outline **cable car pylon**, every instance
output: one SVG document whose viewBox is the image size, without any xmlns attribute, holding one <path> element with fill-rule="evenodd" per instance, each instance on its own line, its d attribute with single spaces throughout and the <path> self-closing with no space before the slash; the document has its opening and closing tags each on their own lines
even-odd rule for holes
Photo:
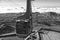
<svg viewBox="0 0 60 40">
<path fill-rule="evenodd" d="M 16 29 L 17 35 L 20 35 L 18 36 L 24 38 L 31 33 L 33 29 L 32 22 L 32 12 L 31 1 L 33 0 L 27 0 L 27 5 L 25 14 L 23 16 L 19 16 L 19 20 L 21 21 L 17 21 L 16 24 Z"/>
</svg>

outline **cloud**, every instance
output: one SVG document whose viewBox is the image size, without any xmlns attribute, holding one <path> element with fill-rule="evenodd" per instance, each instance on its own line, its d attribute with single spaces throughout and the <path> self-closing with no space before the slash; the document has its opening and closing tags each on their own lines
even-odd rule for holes
<svg viewBox="0 0 60 40">
<path fill-rule="evenodd" d="M 0 12 L 22 12 L 26 11 L 26 0 L 0 0 Z M 40 12 L 40 8 L 43 7 L 49 8 L 49 7 L 53 8 L 56 7 L 60 7 L 60 2 L 57 2 L 60 0 L 54 0 L 56 1 L 52 0 L 36 0 L 32 2 L 32 9 L 33 11 L 37 11 Z M 38 7 L 38 11 L 37 9 Z M 53 1 L 54 1 L 54 2 L 53 3 Z M 22 7 L 24 8 L 21 8 Z M 43 11 L 44 11 L 44 10 L 43 9 Z"/>
</svg>

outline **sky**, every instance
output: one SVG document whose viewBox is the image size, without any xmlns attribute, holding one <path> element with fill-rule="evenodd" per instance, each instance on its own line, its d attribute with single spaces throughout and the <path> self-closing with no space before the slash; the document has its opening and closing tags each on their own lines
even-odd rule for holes
<svg viewBox="0 0 60 40">
<path fill-rule="evenodd" d="M 25 12 L 26 10 L 26 0 L 0 0 L 0 13 L 7 13 L 14 12 L 12 13 L 16 12 L 14 13 L 19 12 Z M 59 12 L 60 11 L 60 7 L 59 3 L 60 5 L 60 0 L 35 0 L 31 2 L 32 7 L 32 11 L 35 12 L 44 12 L 47 11 L 45 12 L 50 11 L 54 11 Z"/>
</svg>

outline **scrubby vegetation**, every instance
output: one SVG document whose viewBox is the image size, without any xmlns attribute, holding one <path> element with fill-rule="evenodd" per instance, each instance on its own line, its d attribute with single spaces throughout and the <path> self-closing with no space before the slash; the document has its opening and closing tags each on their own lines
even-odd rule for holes
<svg viewBox="0 0 60 40">
<path fill-rule="evenodd" d="M 59 14 L 55 12 L 43 12 L 45 13 L 34 12 L 36 13 L 32 13 L 32 17 L 33 27 L 37 27 L 39 25 L 52 26 L 56 25 L 60 25 L 60 14 Z M 4 24 L 8 26 L 12 26 L 11 27 L 13 26 L 15 29 L 16 25 L 16 20 L 20 18 L 19 17 L 23 14 L 25 13 L 3 13 L 5 14 L 0 14 L 0 28 L 2 24 Z"/>
</svg>

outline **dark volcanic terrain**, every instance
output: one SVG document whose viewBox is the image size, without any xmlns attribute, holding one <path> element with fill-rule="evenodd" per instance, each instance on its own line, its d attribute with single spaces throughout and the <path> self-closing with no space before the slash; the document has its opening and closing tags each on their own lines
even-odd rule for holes
<svg viewBox="0 0 60 40">
<path fill-rule="evenodd" d="M 38 25 L 42 25 L 51 26 L 56 25 L 60 25 L 60 14 L 59 14 L 55 12 L 48 12 L 40 13 L 36 12 L 31 14 L 34 16 L 32 16 L 33 20 L 32 18 L 33 22 L 33 27 L 37 26 Z M 25 13 L 2 13 L 4 14 L 0 14 L 0 27 L 3 23 L 4 24 L 11 26 L 14 26 L 14 28 L 16 24 L 16 20 L 20 18 L 18 17 L 24 14 Z"/>
<path fill-rule="evenodd" d="M 40 27 L 47 27 L 48 28 L 48 27 L 52 27 L 52 28 L 54 27 L 57 28 L 58 31 L 60 29 L 60 14 L 57 13 L 56 12 L 44 12 L 44 13 L 38 13 L 38 12 L 32 13 L 33 30 L 39 30 L 40 29 Z M 17 19 L 20 19 L 19 16 L 23 15 L 24 13 L 4 13 L 4 14 L 0 14 L 0 34 L 7 33 L 9 32 L 10 33 L 10 32 L 13 32 L 15 29 L 16 28 L 16 21 Z M 6 28 L 5 25 L 6 25 Z M 4 30 L 6 30 L 4 31 Z M 58 28 L 59 28 L 59 29 Z M 2 30 L 2 31 L 1 31 Z M 7 30 L 8 30 L 8 31 Z M 5 32 L 6 31 L 6 32 Z"/>
</svg>

